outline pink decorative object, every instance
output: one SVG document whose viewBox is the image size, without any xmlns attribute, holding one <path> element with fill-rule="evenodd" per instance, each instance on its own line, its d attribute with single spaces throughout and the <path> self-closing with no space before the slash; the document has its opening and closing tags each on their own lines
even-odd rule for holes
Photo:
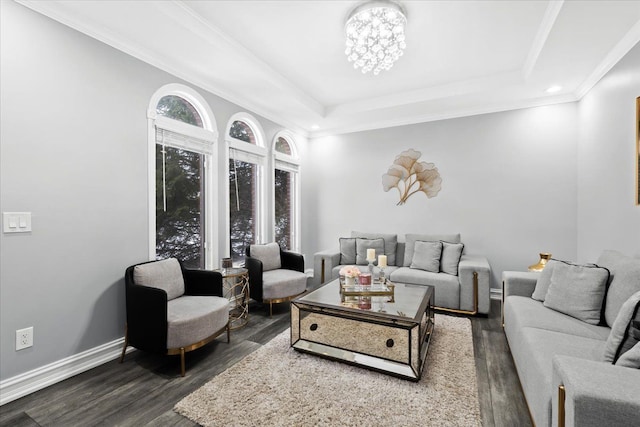
<svg viewBox="0 0 640 427">
<path fill-rule="evenodd" d="M 367 273 L 361 273 L 359 276 L 359 284 L 363 286 L 370 286 L 372 282 L 372 278 L 371 274 Z"/>
</svg>

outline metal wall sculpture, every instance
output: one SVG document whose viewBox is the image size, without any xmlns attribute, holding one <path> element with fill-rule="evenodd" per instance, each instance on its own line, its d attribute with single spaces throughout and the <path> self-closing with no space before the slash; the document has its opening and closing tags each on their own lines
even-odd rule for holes
<svg viewBox="0 0 640 427">
<path fill-rule="evenodd" d="M 433 163 L 421 162 L 417 162 L 422 153 L 412 149 L 408 149 L 396 157 L 386 174 L 382 176 L 383 191 L 387 192 L 393 188 L 397 188 L 400 196 L 400 199 L 397 205 L 403 205 L 409 197 L 418 192 L 424 192 L 428 198 L 432 198 L 436 196 L 441 188 L 442 179 L 437 168 Z"/>
</svg>

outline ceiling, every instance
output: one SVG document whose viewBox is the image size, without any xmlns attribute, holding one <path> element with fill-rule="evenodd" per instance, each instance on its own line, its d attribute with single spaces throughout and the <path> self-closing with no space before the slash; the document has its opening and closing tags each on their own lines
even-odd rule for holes
<svg viewBox="0 0 640 427">
<path fill-rule="evenodd" d="M 640 40 L 640 1 L 400 1 L 407 12 L 407 49 L 392 69 L 375 76 L 355 70 L 344 54 L 344 24 L 349 13 L 360 1 L 315 0 L 195 1 L 190 0 L 162 1 L 53 1 L 17 0 L 30 8 L 293 130 L 311 136 L 317 136 L 371 129 L 578 100 Z M 545 90 L 554 85 L 563 86 L 559 92 L 549 94 Z"/>
</svg>

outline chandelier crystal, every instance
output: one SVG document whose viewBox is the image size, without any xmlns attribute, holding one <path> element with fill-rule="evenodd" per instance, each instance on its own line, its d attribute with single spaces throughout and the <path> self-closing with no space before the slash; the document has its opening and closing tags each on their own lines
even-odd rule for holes
<svg viewBox="0 0 640 427">
<path fill-rule="evenodd" d="M 403 51 L 406 47 L 404 30 L 407 20 L 404 12 L 399 4 L 389 1 L 371 1 L 359 6 L 350 14 L 345 26 L 346 36 L 346 46 L 345 53 L 356 69 L 360 68 L 363 74 L 373 70 L 373 75 L 378 75 L 381 70 L 389 70 L 398 59 L 403 55 Z"/>
</svg>

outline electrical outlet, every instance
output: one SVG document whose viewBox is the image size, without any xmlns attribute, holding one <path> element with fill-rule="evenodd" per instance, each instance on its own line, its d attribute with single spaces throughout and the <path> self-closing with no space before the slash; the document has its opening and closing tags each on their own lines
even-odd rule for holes
<svg viewBox="0 0 640 427">
<path fill-rule="evenodd" d="M 31 347 L 33 346 L 33 327 L 29 327 L 24 329 L 16 330 L 16 351 Z"/>
</svg>

